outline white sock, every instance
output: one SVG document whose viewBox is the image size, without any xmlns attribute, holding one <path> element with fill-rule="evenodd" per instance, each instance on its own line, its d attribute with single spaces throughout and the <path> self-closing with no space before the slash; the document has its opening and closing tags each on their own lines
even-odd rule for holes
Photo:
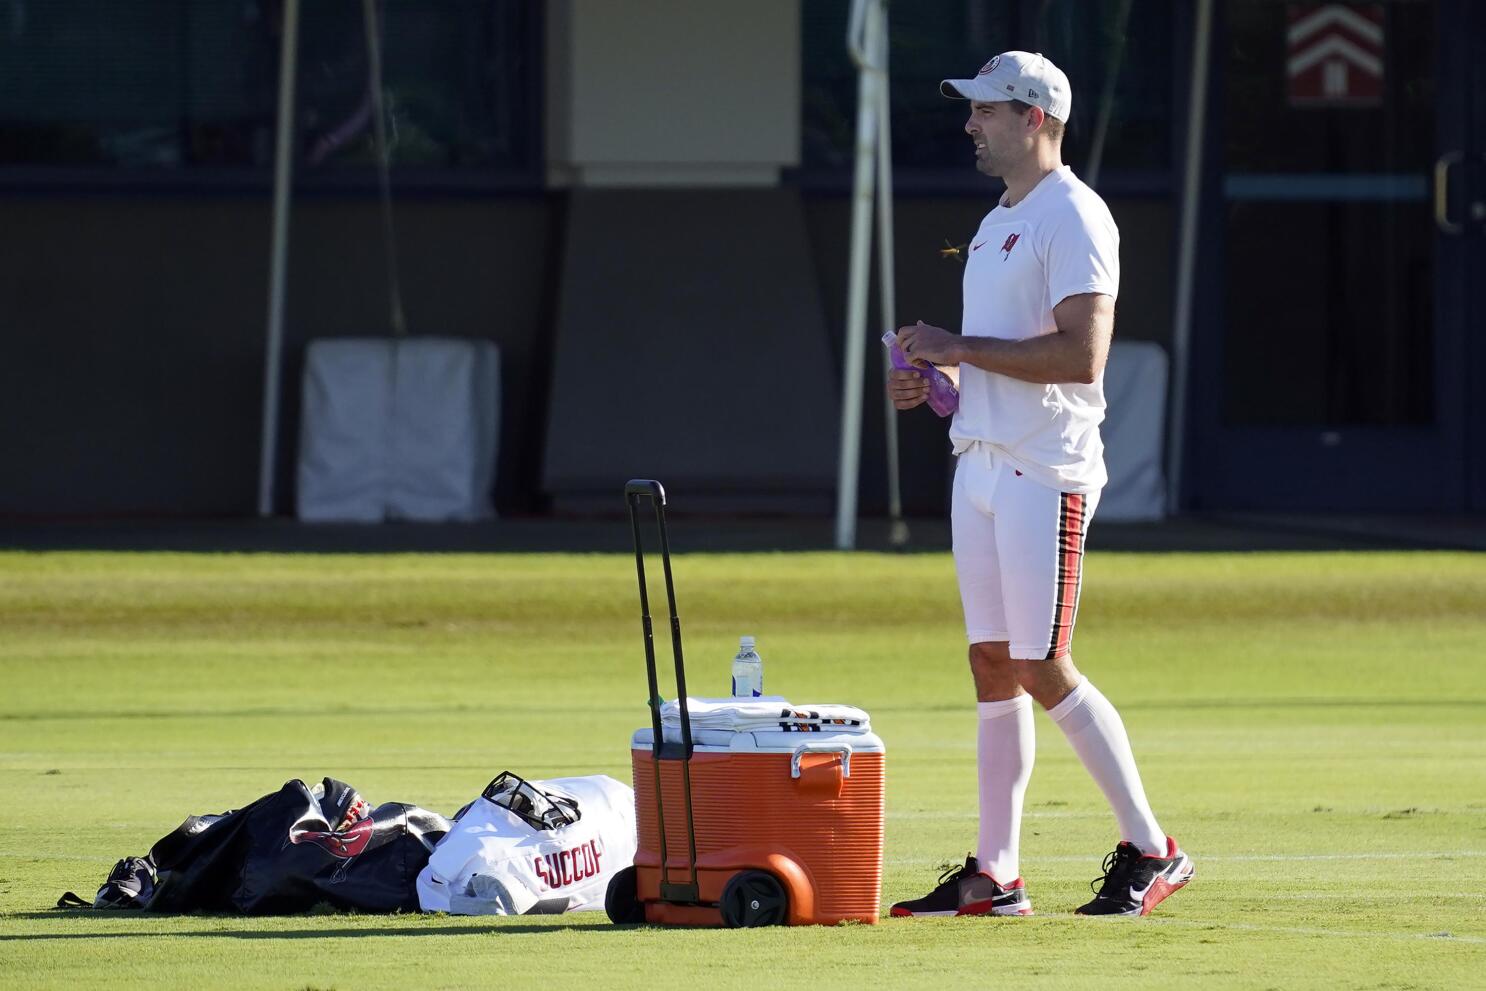
<svg viewBox="0 0 1486 991">
<path fill-rule="evenodd" d="M 1077 754 L 1104 794 L 1116 816 L 1123 840 L 1131 842 L 1146 854 L 1164 856 L 1167 850 L 1166 835 L 1158 824 L 1148 803 L 1123 723 L 1115 707 L 1086 678 L 1048 713 L 1066 735 Z"/>
<path fill-rule="evenodd" d="M 1009 700 L 978 703 L 979 832 L 976 856 L 981 870 L 1003 884 L 1008 884 L 1019 877 L 1019 836 L 1025 794 L 1034 763 L 1035 745 L 1032 698 L 1026 694 Z"/>
</svg>

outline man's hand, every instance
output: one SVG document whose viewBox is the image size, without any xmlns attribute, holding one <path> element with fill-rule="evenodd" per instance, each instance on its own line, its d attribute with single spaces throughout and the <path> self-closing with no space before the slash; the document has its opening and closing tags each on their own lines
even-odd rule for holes
<svg viewBox="0 0 1486 991">
<path fill-rule="evenodd" d="M 918 371 L 893 369 L 889 372 L 888 393 L 896 409 L 901 411 L 911 409 L 926 402 L 929 391 L 929 383 Z"/>
<path fill-rule="evenodd" d="M 901 327 L 897 333 L 897 341 L 904 354 L 910 361 L 944 365 L 958 364 L 960 360 L 958 353 L 961 337 L 944 329 L 919 322 L 915 326 Z"/>
</svg>

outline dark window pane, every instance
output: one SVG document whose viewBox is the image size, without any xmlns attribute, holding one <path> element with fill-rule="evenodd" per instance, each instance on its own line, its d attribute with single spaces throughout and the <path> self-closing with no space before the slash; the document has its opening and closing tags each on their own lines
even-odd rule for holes
<svg viewBox="0 0 1486 991">
<path fill-rule="evenodd" d="M 1078 169 L 1086 165 L 1097 144 L 1101 149 L 1101 169 L 1166 171 L 1171 165 L 1171 120 L 1186 105 L 1173 100 L 1173 5 L 1171 0 L 1041 0 L 1035 32 L 1038 49 L 1048 54 L 1069 75 L 1074 94 L 1074 110 L 1064 142 L 1064 159 Z"/>
<path fill-rule="evenodd" d="M 1172 111 L 1171 0 L 1044 0 L 1030 5 L 1019 0 L 948 0 L 937 3 L 889 5 L 891 93 L 894 165 L 900 169 L 946 170 L 964 166 L 969 177 L 975 176 L 963 133 L 966 105 L 940 97 L 937 84 L 945 77 L 972 77 L 993 54 L 1012 49 L 1042 51 L 1068 73 L 1074 93 L 1074 109 L 1065 140 L 1065 160 L 1080 170 L 1086 167 L 1103 115 L 1103 169 L 1168 170 Z M 851 168 L 857 104 L 857 72 L 844 48 L 849 4 L 843 0 L 808 0 L 802 7 L 803 95 L 803 165 L 810 170 L 847 170 Z"/>
<path fill-rule="evenodd" d="M 0 22 L 0 160 L 7 164 L 43 164 L 177 167 L 193 163 L 193 131 L 197 125 L 219 130 L 235 120 L 238 128 L 262 122 L 272 111 L 272 89 L 253 91 L 250 64 L 261 59 L 267 27 L 261 13 L 238 4 L 188 4 L 173 0 L 114 3 L 104 0 L 58 0 L 40 4 L 13 4 Z M 233 163 L 251 162 L 251 148 L 240 150 Z"/>
<path fill-rule="evenodd" d="M 390 158 L 395 166 L 470 167 L 493 164 L 528 168 L 536 163 L 540 94 L 534 90 L 539 33 L 534 29 L 535 5 L 514 0 L 394 0 L 384 5 L 382 21 L 383 58 Z M 367 84 L 367 55 L 360 0 L 319 0 L 305 7 L 300 102 L 306 165 L 366 167 L 375 162 Z"/>
<path fill-rule="evenodd" d="M 51 0 L 0 7 L 0 164 L 172 169 L 226 167 L 267 169 L 273 156 L 282 4 L 276 0 L 130 0 Z M 534 170 L 540 161 L 537 6 L 519 0 L 384 0 L 381 7 L 384 77 L 392 164 L 396 167 Z M 368 84 L 368 61 L 361 0 L 315 0 L 301 4 L 296 123 L 300 168 L 365 167 L 374 163 Z"/>
</svg>

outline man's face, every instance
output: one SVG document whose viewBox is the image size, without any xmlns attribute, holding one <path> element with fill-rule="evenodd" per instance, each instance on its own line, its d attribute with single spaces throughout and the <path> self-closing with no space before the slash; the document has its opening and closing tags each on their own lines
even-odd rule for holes
<svg viewBox="0 0 1486 991">
<path fill-rule="evenodd" d="M 1031 152 L 1034 132 L 1028 129 L 1028 114 L 1018 114 L 1010 102 L 972 101 L 970 115 L 964 128 L 975 144 L 976 168 L 983 174 L 1000 178 L 1021 159 Z"/>
</svg>

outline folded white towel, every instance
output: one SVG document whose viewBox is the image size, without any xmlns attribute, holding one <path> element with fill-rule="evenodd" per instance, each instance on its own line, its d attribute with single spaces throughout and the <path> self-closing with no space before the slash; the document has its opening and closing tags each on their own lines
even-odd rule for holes
<svg viewBox="0 0 1486 991">
<path fill-rule="evenodd" d="M 852 706 L 837 704 L 795 705 L 779 695 L 751 698 L 688 698 L 688 714 L 692 727 L 701 730 L 720 730 L 738 732 L 764 731 L 870 733 L 870 717 L 864 710 Z M 680 725 L 680 710 L 677 700 L 669 700 L 662 705 L 662 722 L 668 725 Z"/>
</svg>

